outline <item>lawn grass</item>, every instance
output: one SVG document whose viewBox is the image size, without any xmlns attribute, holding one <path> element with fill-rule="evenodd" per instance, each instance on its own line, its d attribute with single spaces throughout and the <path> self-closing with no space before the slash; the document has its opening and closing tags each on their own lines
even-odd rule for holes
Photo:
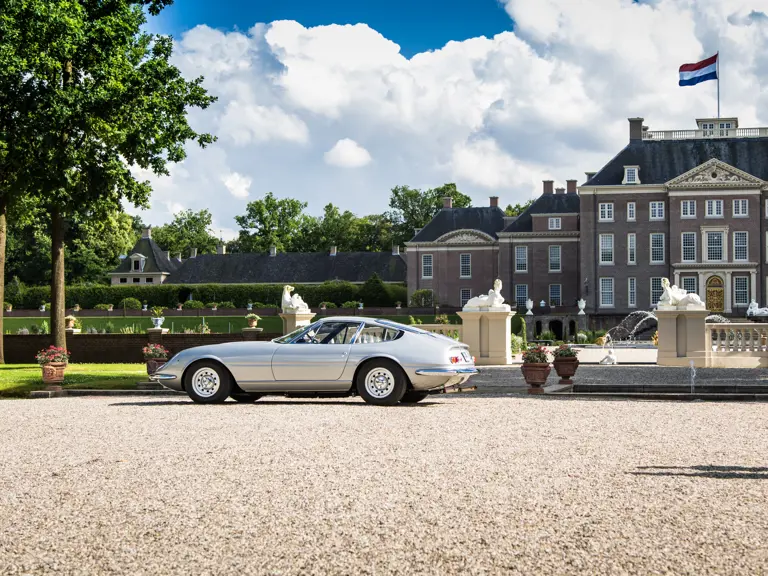
<svg viewBox="0 0 768 576">
<path fill-rule="evenodd" d="M 65 373 L 64 388 L 87 389 L 135 389 L 138 382 L 147 381 L 146 364 L 70 364 L 67 368 Z M 45 389 L 42 380 L 42 369 L 36 364 L 15 364 L 13 365 L 0 365 L 0 398 L 19 397 L 26 397 L 30 391 Z"/>
</svg>

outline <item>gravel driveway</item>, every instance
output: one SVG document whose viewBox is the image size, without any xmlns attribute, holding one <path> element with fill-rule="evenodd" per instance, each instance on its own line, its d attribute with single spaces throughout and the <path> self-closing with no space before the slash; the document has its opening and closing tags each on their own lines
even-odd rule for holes
<svg viewBox="0 0 768 576">
<path fill-rule="evenodd" d="M 377 408 L 355 400 L 327 401 L 267 400 L 251 405 L 196 406 L 183 399 L 88 398 L 0 401 L 0 574 L 41 573 L 94 574 L 491 574 L 766 574 L 768 557 L 768 403 L 676 403 L 562 399 L 521 396 L 495 397 L 468 395 L 440 397 L 415 407 Z"/>
</svg>

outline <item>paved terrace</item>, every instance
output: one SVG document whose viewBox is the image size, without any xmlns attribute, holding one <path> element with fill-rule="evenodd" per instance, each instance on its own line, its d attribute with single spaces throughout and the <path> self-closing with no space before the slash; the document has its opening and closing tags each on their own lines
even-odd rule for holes
<svg viewBox="0 0 768 576">
<path fill-rule="evenodd" d="M 768 462 L 768 403 L 644 402 L 469 394 L 438 397 L 421 405 L 378 409 L 356 400 L 318 401 L 267 399 L 252 405 L 197 406 L 183 398 L 70 398 L 0 402 L 0 573 L 5 574 L 454 574 L 761 574 L 768 564 Z M 619 374 L 613 367 L 593 369 Z"/>
</svg>

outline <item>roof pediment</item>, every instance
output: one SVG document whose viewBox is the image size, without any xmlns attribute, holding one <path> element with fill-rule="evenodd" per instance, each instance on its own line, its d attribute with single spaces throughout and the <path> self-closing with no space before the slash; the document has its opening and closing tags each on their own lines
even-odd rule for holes
<svg viewBox="0 0 768 576">
<path fill-rule="evenodd" d="M 464 229 L 460 229 L 445 234 L 437 238 L 436 242 L 450 244 L 471 244 L 495 242 L 495 239 L 491 236 L 479 230 Z"/>
<path fill-rule="evenodd" d="M 759 188 L 766 184 L 763 180 L 717 159 L 712 159 L 667 182 L 666 187 L 677 189 L 700 188 Z"/>
</svg>

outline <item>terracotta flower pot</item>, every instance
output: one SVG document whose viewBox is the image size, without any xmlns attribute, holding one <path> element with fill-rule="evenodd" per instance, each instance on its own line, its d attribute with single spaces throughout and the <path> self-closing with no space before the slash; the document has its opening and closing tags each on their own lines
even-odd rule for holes
<svg viewBox="0 0 768 576">
<path fill-rule="evenodd" d="M 521 368 L 525 380 L 529 387 L 529 393 L 542 393 L 544 384 L 545 384 L 551 371 L 551 366 L 547 363 L 524 363 Z"/>
<path fill-rule="evenodd" d="M 75 321 L 73 320 L 66 320 L 65 323 L 65 328 L 68 329 L 73 329 L 75 324 Z"/>
<path fill-rule="evenodd" d="M 251 328 L 253 328 L 257 327 L 258 320 L 250 319 L 248 319 L 248 326 Z"/>
<path fill-rule="evenodd" d="M 560 378 L 559 384 L 572 385 L 573 383 L 572 379 L 579 365 L 579 361 L 577 357 L 566 357 L 562 358 L 555 358 L 553 363 L 557 374 Z"/>
<path fill-rule="evenodd" d="M 151 358 L 146 359 L 147 371 L 148 375 L 152 375 L 156 373 L 159 368 L 166 363 L 167 363 L 167 359 Z"/>
<path fill-rule="evenodd" d="M 61 390 L 61 384 L 64 379 L 64 373 L 68 363 L 50 363 L 41 366 L 42 370 L 42 378 L 47 390 Z"/>
</svg>

